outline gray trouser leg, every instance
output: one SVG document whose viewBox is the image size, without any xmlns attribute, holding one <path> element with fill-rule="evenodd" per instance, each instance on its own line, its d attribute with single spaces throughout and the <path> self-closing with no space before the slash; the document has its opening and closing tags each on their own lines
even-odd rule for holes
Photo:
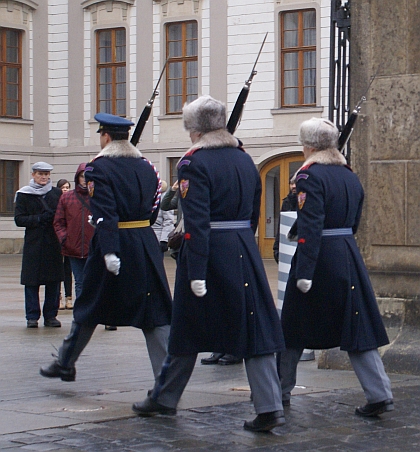
<svg viewBox="0 0 420 452">
<path fill-rule="evenodd" d="M 197 354 L 190 354 L 192 355 L 175 356 L 167 355 L 161 370 L 154 387 L 152 395 L 152 399 L 165 406 L 175 409 L 189 380 L 193 371 L 197 357 Z"/>
<path fill-rule="evenodd" d="M 170 325 L 165 325 L 149 329 L 143 329 L 143 333 L 145 337 L 149 356 L 151 362 L 153 373 L 156 380 L 160 372 L 165 359 L 167 355 L 168 337 L 169 337 Z"/>
<path fill-rule="evenodd" d="M 377 349 L 361 352 L 347 352 L 354 370 L 364 391 L 368 403 L 375 403 L 393 398 L 390 381 L 385 371 L 381 358 Z"/>
<path fill-rule="evenodd" d="M 74 367 L 76 361 L 90 340 L 96 327 L 97 326 L 88 326 L 77 323 L 73 321 L 69 335 L 63 340 L 63 343 L 59 350 L 58 359 L 60 365 L 66 368 Z"/>
<path fill-rule="evenodd" d="M 297 372 L 297 366 L 303 351 L 303 347 L 302 349 L 287 349 L 277 354 L 277 365 L 278 375 L 280 379 L 282 390 L 282 400 L 290 400 L 291 396 L 291 392 L 294 388 L 296 384 Z"/>
<path fill-rule="evenodd" d="M 266 413 L 276 411 L 283 411 L 281 391 L 281 387 L 276 368 L 276 362 L 274 354 L 255 356 L 245 360 L 245 364 L 247 375 L 251 390 L 255 410 L 257 414 Z"/>
</svg>

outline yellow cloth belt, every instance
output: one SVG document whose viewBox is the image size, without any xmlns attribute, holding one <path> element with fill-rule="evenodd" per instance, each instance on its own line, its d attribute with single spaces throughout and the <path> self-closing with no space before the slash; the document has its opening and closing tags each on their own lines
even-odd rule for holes
<svg viewBox="0 0 420 452">
<path fill-rule="evenodd" d="M 141 228 L 150 226 L 150 220 L 141 220 L 137 221 L 119 222 L 118 223 L 118 228 Z"/>
</svg>

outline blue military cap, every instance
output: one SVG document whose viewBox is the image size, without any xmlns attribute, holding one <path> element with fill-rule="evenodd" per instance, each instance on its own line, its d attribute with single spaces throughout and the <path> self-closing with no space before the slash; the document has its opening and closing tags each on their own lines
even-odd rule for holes
<svg viewBox="0 0 420 452">
<path fill-rule="evenodd" d="M 122 117 L 106 113 L 97 113 L 93 118 L 100 123 L 99 130 L 98 128 L 97 133 L 104 131 L 120 133 L 128 132 L 131 127 L 134 123 Z"/>
</svg>

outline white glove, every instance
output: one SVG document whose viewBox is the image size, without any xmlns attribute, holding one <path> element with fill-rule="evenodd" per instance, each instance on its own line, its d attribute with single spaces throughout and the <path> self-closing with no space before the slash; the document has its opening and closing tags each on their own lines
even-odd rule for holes
<svg viewBox="0 0 420 452">
<path fill-rule="evenodd" d="M 109 253 L 104 256 L 105 263 L 108 271 L 116 275 L 120 274 L 119 273 L 121 263 L 120 258 L 119 258 L 113 253 Z"/>
<path fill-rule="evenodd" d="M 298 281 L 297 279 L 297 287 L 301 292 L 306 293 L 311 289 L 312 284 L 312 280 L 303 279 L 299 279 Z"/>
<path fill-rule="evenodd" d="M 92 215 L 88 215 L 88 222 L 92 227 L 96 227 L 95 223 L 94 222 L 93 217 Z"/>
<path fill-rule="evenodd" d="M 191 282 L 190 284 L 192 292 L 198 297 L 203 297 L 207 292 L 206 285 L 206 281 L 204 280 L 191 280 Z"/>
</svg>

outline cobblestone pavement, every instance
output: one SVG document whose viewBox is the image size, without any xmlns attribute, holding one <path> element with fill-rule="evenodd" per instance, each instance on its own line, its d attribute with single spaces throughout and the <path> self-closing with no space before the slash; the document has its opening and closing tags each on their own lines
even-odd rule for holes
<svg viewBox="0 0 420 452">
<path fill-rule="evenodd" d="M 420 451 L 420 377 L 408 375 L 391 375 L 394 393 L 395 411 L 374 419 L 364 419 L 354 415 L 355 406 L 366 403 L 353 372 L 317 369 L 316 361 L 300 362 L 297 387 L 293 394 L 291 407 L 285 410 L 287 424 L 268 433 L 256 434 L 243 430 L 243 421 L 255 417 L 243 364 L 226 366 L 202 366 L 198 360 L 191 380 L 181 400 L 177 416 L 136 417 L 131 410 L 131 403 L 143 399 L 153 384 L 153 377 L 143 336 L 139 330 L 119 327 L 114 333 L 99 327 L 77 364 L 77 380 L 71 383 L 45 379 L 38 375 L 40 366 L 47 363 L 69 330 L 72 316 L 71 311 L 60 311 L 61 328 L 50 328 L 26 329 L 23 305 L 23 287 L 19 285 L 21 255 L 0 255 L 0 362 L 2 367 L 0 382 L 0 451 L 145 451 L 152 452 L 185 450 L 198 451 L 411 451 Z M 276 293 L 276 268 L 271 260 L 265 262 L 272 290 Z M 169 281 L 172 286 L 175 268 L 173 260 L 168 257 L 165 261 Z"/>
</svg>

